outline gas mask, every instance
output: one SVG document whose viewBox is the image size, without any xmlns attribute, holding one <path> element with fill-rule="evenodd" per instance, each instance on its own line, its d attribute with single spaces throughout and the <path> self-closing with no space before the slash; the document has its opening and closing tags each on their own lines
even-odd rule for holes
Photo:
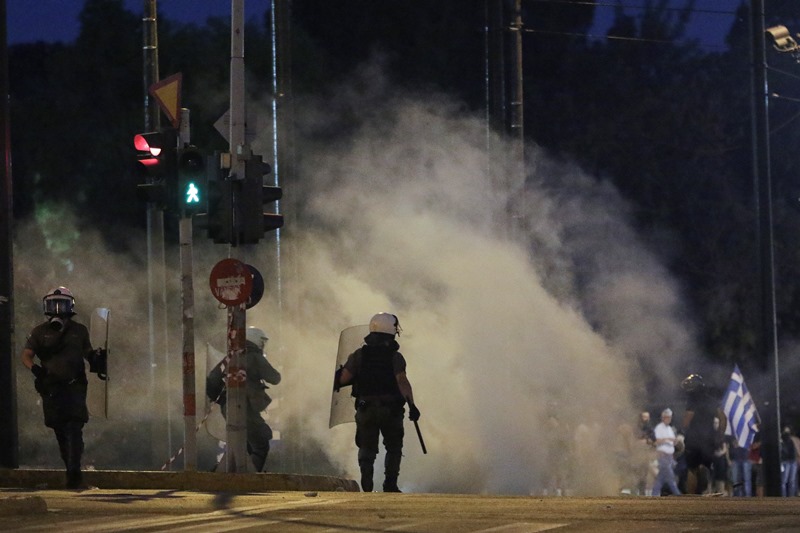
<svg viewBox="0 0 800 533">
<path fill-rule="evenodd" d="M 66 322 L 69 318 L 69 316 L 61 316 L 55 315 L 57 316 L 52 316 L 48 317 L 48 321 L 49 327 L 56 331 L 60 331 L 65 327 Z"/>
<path fill-rule="evenodd" d="M 48 318 L 48 322 L 51 328 L 57 331 L 61 331 L 64 327 L 66 323 L 74 313 L 74 298 L 71 292 L 65 287 L 60 287 L 49 292 L 43 299 L 43 309 L 44 313 Z"/>
</svg>

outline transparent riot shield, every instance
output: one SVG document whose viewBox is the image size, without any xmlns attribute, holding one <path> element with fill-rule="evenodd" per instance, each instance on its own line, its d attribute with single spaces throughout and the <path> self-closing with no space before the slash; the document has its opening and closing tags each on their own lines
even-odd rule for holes
<svg viewBox="0 0 800 533">
<path fill-rule="evenodd" d="M 205 411 L 208 415 L 205 420 L 204 427 L 208 434 L 219 441 L 226 441 L 226 421 L 222 414 L 221 409 L 219 404 L 214 402 L 214 398 L 209 398 L 205 392 L 205 382 L 203 385 L 203 394 L 205 398 Z M 215 366 L 225 359 L 226 354 L 216 349 L 210 343 L 206 343 L 206 376 L 210 373 Z"/>
<path fill-rule="evenodd" d="M 107 366 L 106 379 L 100 379 L 96 374 L 87 373 L 88 384 L 87 389 L 87 407 L 91 416 L 95 417 L 108 418 L 108 381 L 114 366 L 110 352 L 107 358 Z M 102 348 L 108 351 L 109 320 L 110 312 L 109 308 L 95 308 L 91 314 L 89 327 L 90 343 L 94 349 Z"/>
<path fill-rule="evenodd" d="M 352 387 L 346 386 L 337 391 L 333 389 L 332 394 L 329 427 L 330 428 L 343 423 L 354 422 L 354 400 L 351 395 Z M 336 370 L 345 363 L 349 355 L 364 344 L 364 338 L 369 333 L 369 329 L 368 325 L 359 325 L 344 329 L 340 334 L 337 357 L 335 368 Z"/>
</svg>

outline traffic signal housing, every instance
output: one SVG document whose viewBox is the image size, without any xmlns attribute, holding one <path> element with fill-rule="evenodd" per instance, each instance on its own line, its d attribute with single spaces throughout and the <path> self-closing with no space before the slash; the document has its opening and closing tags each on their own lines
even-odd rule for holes
<svg viewBox="0 0 800 533">
<path fill-rule="evenodd" d="M 207 186 L 206 157 L 196 146 L 186 146 L 178 151 L 177 176 L 177 206 L 182 216 L 190 216 L 198 213 L 207 207 L 206 197 L 207 193 Z"/>
<path fill-rule="evenodd" d="M 170 209 L 174 204 L 174 183 L 176 172 L 176 159 L 177 133 L 174 129 L 155 132 L 141 133 L 134 135 L 134 147 L 136 151 L 136 161 L 137 173 L 143 182 L 137 185 L 137 195 L 141 200 L 155 204 L 162 209 Z"/>
<path fill-rule="evenodd" d="M 270 164 L 264 162 L 262 156 L 253 156 L 245 162 L 245 177 L 239 202 L 241 215 L 240 240 L 241 244 L 255 244 L 263 237 L 265 233 L 282 227 L 284 222 L 282 215 L 273 213 L 263 213 L 264 204 L 276 202 L 282 198 L 282 191 L 280 187 L 263 185 L 263 177 L 271 172 Z"/>
<path fill-rule="evenodd" d="M 201 204 L 205 203 L 205 213 L 200 213 L 194 217 L 198 227 L 206 230 L 208 237 L 218 244 L 228 244 L 233 243 L 233 205 L 232 182 L 228 177 L 230 166 L 230 154 L 222 154 L 217 152 L 207 158 L 205 189 L 205 200 L 201 197 Z"/>
</svg>

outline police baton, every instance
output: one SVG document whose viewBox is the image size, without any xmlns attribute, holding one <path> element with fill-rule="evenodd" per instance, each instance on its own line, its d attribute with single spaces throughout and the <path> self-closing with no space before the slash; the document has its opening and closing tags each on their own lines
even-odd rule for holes
<svg viewBox="0 0 800 533">
<path fill-rule="evenodd" d="M 422 450 L 424 454 L 427 454 L 427 450 L 425 445 L 424 440 L 422 435 L 417 421 L 413 421 L 414 425 L 419 439 Z"/>
<path fill-rule="evenodd" d="M 420 442 L 421 447 L 424 454 L 427 454 L 427 450 L 417 420 L 413 420 L 417 435 Z M 406 401 L 410 406 L 413 405 L 409 397 L 405 396 Z"/>
</svg>

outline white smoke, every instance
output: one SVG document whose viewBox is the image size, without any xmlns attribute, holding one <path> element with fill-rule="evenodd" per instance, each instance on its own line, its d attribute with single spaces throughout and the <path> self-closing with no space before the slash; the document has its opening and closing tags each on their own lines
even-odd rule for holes
<svg viewBox="0 0 800 533">
<path fill-rule="evenodd" d="M 488 159 L 486 126 L 479 117 L 464 116 L 447 98 L 378 97 L 365 91 L 306 107 L 315 121 L 326 112 L 335 125 L 335 112 L 360 114 L 359 126 L 326 143 L 304 143 L 296 188 L 286 187 L 286 195 L 301 195 L 303 210 L 296 227 L 287 228 L 285 241 L 292 277 L 284 276 L 282 344 L 295 369 L 282 385 L 293 395 L 292 414 L 305 419 L 305 428 L 353 478 L 358 478 L 352 423 L 327 429 L 331 382 L 339 330 L 366 322 L 373 313 L 385 310 L 399 315 L 404 333 L 399 339 L 422 416 L 420 423 L 430 453 L 422 455 L 412 426 L 408 423 L 400 485 L 418 491 L 534 493 L 556 485 L 583 494 L 614 494 L 625 481 L 614 456 L 623 446 L 618 426 L 634 419 L 643 392 L 632 386 L 641 382 L 638 365 L 644 363 L 667 383 L 675 380 L 670 369 L 692 350 L 691 329 L 683 321 L 676 285 L 627 224 L 624 204 L 612 188 L 569 166 L 552 163 L 533 146 L 529 166 L 536 169 L 523 193 L 510 187 L 516 177 Z M 317 122 L 305 122 L 300 126 L 310 140 Z M 503 147 L 498 138 L 488 144 Z"/>
<path fill-rule="evenodd" d="M 616 460 L 628 437 L 617 430 L 633 420 L 652 390 L 641 390 L 643 366 L 669 389 L 675 382 L 674 372 L 693 351 L 693 332 L 682 309 L 678 285 L 627 223 L 627 207 L 612 187 L 571 166 L 554 162 L 534 146 L 528 146 L 528 174 L 522 187 L 501 139 L 487 132 L 483 119 L 462 112 L 457 104 L 438 95 L 394 96 L 374 71 L 368 77 L 325 101 L 298 101 L 299 166 L 294 183 L 283 183 L 287 226 L 281 233 L 280 302 L 268 241 L 246 252 L 268 281 L 268 297 L 248 313 L 248 323 L 269 331 L 268 358 L 283 371 L 283 382 L 269 391 L 277 399 L 270 416 L 286 441 L 317 443 L 343 474 L 358 479 L 353 423 L 327 428 L 339 331 L 366 322 L 374 312 L 389 311 L 399 316 L 404 332 L 399 339 L 422 418 L 420 424 L 429 453 L 423 456 L 412 425 L 407 422 L 400 488 L 418 491 L 529 494 L 558 488 L 589 495 L 614 494 L 628 482 Z M 112 306 L 112 332 L 117 354 L 140 361 L 147 356 L 145 263 L 141 259 L 113 258 L 91 239 L 85 259 L 69 278 L 80 303 Z M 225 329 L 225 316 L 206 288 L 210 266 L 227 255 L 227 247 L 210 244 L 199 231 L 195 235 L 195 307 L 198 392 L 201 396 L 204 343 Z M 112 405 L 128 426 L 91 421 L 87 454 L 101 448 L 110 431 L 133 442 L 137 420 L 147 418 L 146 377 L 130 359 L 139 372 L 124 371 Z M 16 276 L 26 283 L 25 294 L 37 294 L 63 282 L 51 273 Z M 170 261 L 170 328 L 180 333 L 176 261 Z M 173 417 L 180 422 L 180 348 L 172 360 Z M 20 332 L 33 325 L 35 312 L 25 312 Z M 24 409 L 34 396 L 25 383 Z M 34 255 L 20 249 L 18 257 L 34 260 Z M 375 482 L 380 486 L 381 464 L 377 464 Z M 117 457 L 100 466 L 115 468 Z M 90 251 L 102 252 L 96 264 Z M 340 117 L 359 117 L 355 124 Z"/>
</svg>

